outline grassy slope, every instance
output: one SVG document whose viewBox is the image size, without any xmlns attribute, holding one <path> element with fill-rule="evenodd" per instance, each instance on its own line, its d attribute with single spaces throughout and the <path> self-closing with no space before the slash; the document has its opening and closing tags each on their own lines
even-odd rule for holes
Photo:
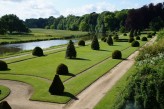
<svg viewBox="0 0 164 109">
<path fill-rule="evenodd" d="M 7 96 L 9 95 L 10 91 L 10 89 L 4 86 L 0 85 L 1 94 L 0 95 L 0 100 L 2 100 Z"/>
<path fill-rule="evenodd" d="M 126 48 L 131 45 L 129 43 L 119 42 L 115 43 L 115 46 L 107 46 L 107 44 L 101 42 L 101 46 L 102 50 L 98 51 L 90 50 L 90 46 L 82 47 L 77 48 L 78 56 L 78 58 L 86 59 L 84 60 L 72 60 L 66 59 L 64 58 L 65 52 L 61 52 L 43 57 L 36 58 L 28 60 L 13 64 L 9 64 L 10 71 L 0 72 L 0 78 L 3 79 L 8 79 L 20 81 L 30 84 L 34 87 L 35 92 L 33 94 L 31 98 L 32 100 L 36 100 L 54 102 L 64 103 L 74 96 L 72 95 L 76 95 L 79 93 L 101 76 L 107 72 L 108 70 L 112 68 L 122 60 L 114 60 L 110 59 L 105 61 L 104 63 L 99 65 L 98 67 L 94 67 L 90 70 L 87 71 L 79 76 L 75 77 L 69 81 L 65 83 L 64 82 L 65 88 L 65 92 L 64 96 L 52 96 L 48 93 L 48 89 L 50 85 L 51 81 L 48 81 L 40 78 L 34 77 L 35 76 L 39 76 L 50 79 L 52 80 L 54 76 L 57 65 L 62 62 L 68 65 L 70 73 L 76 74 L 83 70 L 84 70 L 94 64 L 99 62 L 107 57 L 111 56 L 112 51 L 115 49 L 119 49 L 121 50 Z M 133 48 L 131 47 L 122 52 L 123 54 L 123 58 L 124 58 L 128 57 L 131 53 L 135 51 L 137 48 Z M 61 76 L 62 80 L 63 81 L 71 77 L 69 76 Z M 35 75 L 33 76 L 26 76 L 30 74 L 30 75 Z M 18 74 L 24 74 L 22 75 L 17 75 Z M 11 74 L 7 74 L 7 73 L 11 73 Z M 12 74 L 16 74 L 14 75 L 10 75 Z M 141 43 L 144 44 L 144 42 Z"/>
</svg>

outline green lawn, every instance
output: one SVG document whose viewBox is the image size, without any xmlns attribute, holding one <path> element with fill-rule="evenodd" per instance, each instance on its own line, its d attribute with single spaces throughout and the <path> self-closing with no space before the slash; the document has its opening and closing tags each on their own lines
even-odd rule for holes
<svg viewBox="0 0 164 109">
<path fill-rule="evenodd" d="M 0 102 L 2 100 L 9 95 L 10 91 L 10 89 L 4 86 L 0 85 L 0 92 L 1 90 L 0 97 Z"/>
<path fill-rule="evenodd" d="M 33 100 L 45 101 L 52 102 L 65 103 L 75 96 L 95 81 L 120 62 L 123 60 L 114 60 L 110 58 L 112 53 L 112 51 L 117 50 L 117 49 L 122 51 L 123 57 L 124 58 L 126 58 L 138 48 L 131 47 L 131 44 L 127 42 L 114 42 L 114 46 L 109 46 L 105 43 L 104 42 L 100 42 L 100 46 L 101 50 L 97 51 L 95 50 L 91 50 L 90 45 L 84 47 L 80 47 L 76 48 L 77 52 L 77 58 L 79 59 L 70 60 L 72 59 L 65 59 L 65 51 L 63 51 L 56 53 L 47 54 L 47 56 L 34 58 L 14 63 L 8 64 L 8 65 L 11 70 L 5 71 L 0 71 L 0 78 L 3 79 L 8 79 L 12 80 L 21 81 L 29 84 L 32 85 L 35 91 L 30 99 Z M 53 96 L 48 93 L 48 90 L 52 80 L 56 72 L 56 67 L 61 63 L 63 63 L 67 65 L 69 69 L 70 73 L 71 73 L 78 76 L 73 77 L 71 76 L 60 76 L 65 86 L 65 92 L 63 96 Z M 141 42 L 140 40 L 141 45 L 142 45 L 147 42 Z M 12 62 L 16 61 L 19 61 L 19 59 L 16 59 Z M 91 68 L 90 71 L 86 69 Z M 69 79 L 71 80 L 67 81 L 65 81 Z M 76 74 L 82 73 L 79 75 Z"/>
<path fill-rule="evenodd" d="M 58 38 L 61 38 L 73 36 L 78 37 L 83 36 L 88 34 L 87 32 L 75 31 L 62 30 L 46 29 L 31 29 L 32 32 L 28 34 L 23 34 L 7 35 L 9 34 L 5 35 L 0 35 L 0 44 L 13 43 L 27 42 L 32 41 L 47 40 Z"/>
</svg>

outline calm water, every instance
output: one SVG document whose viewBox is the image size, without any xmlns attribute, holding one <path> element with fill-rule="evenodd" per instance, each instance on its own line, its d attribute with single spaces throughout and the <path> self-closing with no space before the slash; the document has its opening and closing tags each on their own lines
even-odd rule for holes
<svg viewBox="0 0 164 109">
<path fill-rule="evenodd" d="M 24 50 L 31 50 L 35 48 L 37 46 L 41 47 L 42 48 L 48 48 L 54 46 L 66 44 L 70 41 L 68 40 L 47 40 L 49 41 L 44 41 L 32 42 L 22 43 L 16 44 L 12 44 L 0 45 L 0 54 L 2 54 L 8 52 L 16 52 Z M 73 40 L 73 42 L 76 42 L 76 40 Z"/>
</svg>

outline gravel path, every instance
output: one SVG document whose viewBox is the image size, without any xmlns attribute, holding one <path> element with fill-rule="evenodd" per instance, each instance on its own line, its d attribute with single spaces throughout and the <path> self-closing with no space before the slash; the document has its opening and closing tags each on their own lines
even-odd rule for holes
<svg viewBox="0 0 164 109">
<path fill-rule="evenodd" d="M 10 105 L 11 105 L 12 109 L 64 109 L 92 109 L 105 95 L 116 83 L 128 70 L 134 63 L 134 58 L 137 56 L 138 52 L 137 50 L 136 52 L 129 56 L 127 60 L 124 60 L 119 64 L 102 77 L 100 78 L 90 86 L 77 96 L 78 100 L 73 100 L 66 104 L 67 105 L 62 104 L 50 103 L 44 102 L 30 101 L 29 99 L 32 93 L 33 93 L 33 89 L 30 85 L 20 82 L 5 80 L 0 80 L 0 84 L 8 87 L 11 91 L 11 94 L 4 100 L 7 100 Z M 154 37 L 150 42 L 149 40 L 148 45 L 152 44 L 155 41 L 156 37 Z"/>
</svg>

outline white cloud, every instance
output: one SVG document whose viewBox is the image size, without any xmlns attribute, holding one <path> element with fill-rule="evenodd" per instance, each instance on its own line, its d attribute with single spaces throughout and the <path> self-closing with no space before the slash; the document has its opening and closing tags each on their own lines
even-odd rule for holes
<svg viewBox="0 0 164 109">
<path fill-rule="evenodd" d="M 59 16 L 59 11 L 55 9 L 55 8 L 49 0 L 21 0 L 3 0 L 1 1 L 0 2 L 0 9 L 1 11 L 0 16 L 2 16 L 6 14 L 16 14 L 19 18 L 25 20 L 23 19 L 30 18 L 37 18 L 41 17 L 44 18 L 48 18 L 50 16 Z"/>
<path fill-rule="evenodd" d="M 79 16 L 93 12 L 95 12 L 99 13 L 105 11 L 115 11 L 116 9 L 115 5 L 113 5 L 104 1 L 105 2 L 101 2 L 93 4 L 89 4 L 76 8 L 70 8 L 66 9 L 63 11 L 61 13 L 66 16 L 70 14 L 76 15 L 80 15 Z"/>
</svg>

